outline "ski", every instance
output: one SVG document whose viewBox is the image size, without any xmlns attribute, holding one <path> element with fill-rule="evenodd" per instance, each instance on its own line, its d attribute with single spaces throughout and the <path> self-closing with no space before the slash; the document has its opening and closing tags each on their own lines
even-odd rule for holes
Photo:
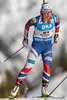
<svg viewBox="0 0 67 100">
<path fill-rule="evenodd" d="M 60 96 L 62 97 L 56 96 L 51 96 L 47 95 L 49 96 L 37 96 L 32 98 L 47 98 L 45 97 L 51 98 L 62 99 L 66 97 L 64 96 Z"/>
<path fill-rule="evenodd" d="M 13 100 L 14 98 L 11 96 L 9 96 L 9 100 Z"/>
</svg>

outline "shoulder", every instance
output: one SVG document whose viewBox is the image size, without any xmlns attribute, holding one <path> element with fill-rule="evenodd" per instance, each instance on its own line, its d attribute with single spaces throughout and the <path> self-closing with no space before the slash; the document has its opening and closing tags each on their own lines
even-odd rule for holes
<svg viewBox="0 0 67 100">
<path fill-rule="evenodd" d="M 37 23 L 40 17 L 41 16 L 37 16 L 30 19 L 31 24 L 36 23 Z"/>
<path fill-rule="evenodd" d="M 54 19 L 54 25 L 56 23 L 60 23 L 60 22 L 59 18 L 56 14 L 52 13 L 53 21 Z"/>
<path fill-rule="evenodd" d="M 59 17 L 55 14 L 54 13 L 55 21 L 56 23 L 59 19 Z"/>
</svg>

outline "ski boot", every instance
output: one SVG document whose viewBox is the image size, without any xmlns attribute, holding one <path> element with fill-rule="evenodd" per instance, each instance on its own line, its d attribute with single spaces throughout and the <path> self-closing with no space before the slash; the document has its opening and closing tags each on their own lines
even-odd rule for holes
<svg viewBox="0 0 67 100">
<path fill-rule="evenodd" d="M 42 84 L 41 93 L 43 97 L 45 97 L 49 96 L 49 94 L 47 90 L 48 84 L 44 84 L 46 83 Z"/>
<path fill-rule="evenodd" d="M 9 99 L 13 99 L 17 94 L 19 90 L 20 86 L 19 88 L 19 85 L 15 85 L 13 89 L 13 91 L 12 89 L 9 97 Z"/>
</svg>

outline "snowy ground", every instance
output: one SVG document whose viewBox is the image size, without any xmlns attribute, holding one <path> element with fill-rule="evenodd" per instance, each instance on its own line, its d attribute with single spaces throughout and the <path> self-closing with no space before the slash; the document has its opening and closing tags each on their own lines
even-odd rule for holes
<svg viewBox="0 0 67 100">
<path fill-rule="evenodd" d="M 44 98 L 14 98 L 14 100 L 45 100 Z M 59 99 L 48 98 L 47 100 L 61 100 Z M 3 98 L 5 99 L 0 98 L 0 100 L 10 100 L 7 98 Z M 63 99 L 62 100 L 63 100 L 67 100 L 67 97 L 66 97 Z"/>
</svg>

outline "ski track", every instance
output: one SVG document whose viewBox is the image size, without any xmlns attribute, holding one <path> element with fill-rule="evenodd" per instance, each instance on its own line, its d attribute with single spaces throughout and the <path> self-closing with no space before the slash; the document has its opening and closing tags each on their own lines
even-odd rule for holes
<svg viewBox="0 0 67 100">
<path fill-rule="evenodd" d="M 12 99 L 13 100 L 44 100 L 46 99 L 44 98 L 16 98 Z M 67 97 L 66 97 L 62 99 L 58 99 L 56 98 L 57 99 L 53 98 L 47 98 L 46 100 L 67 100 Z M 12 100 L 8 98 L 7 98 L 0 98 L 0 100 Z"/>
</svg>

